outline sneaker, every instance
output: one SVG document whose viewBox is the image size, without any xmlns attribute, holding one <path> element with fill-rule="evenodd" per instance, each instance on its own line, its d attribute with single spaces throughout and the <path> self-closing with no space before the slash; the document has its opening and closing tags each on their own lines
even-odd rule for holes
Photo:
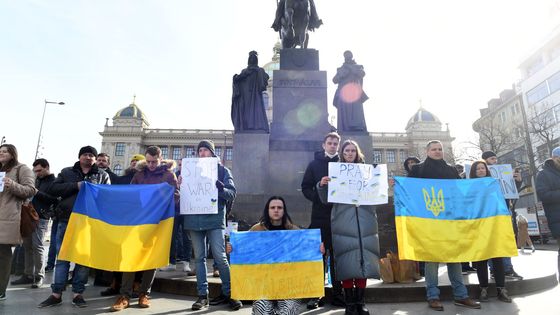
<svg viewBox="0 0 560 315">
<path fill-rule="evenodd" d="M 510 271 L 512 272 L 506 272 L 505 275 L 508 279 L 509 278 L 521 280 L 523 280 L 523 277 L 516 273 L 515 271 Z"/>
<path fill-rule="evenodd" d="M 110 311 L 113 312 L 120 311 L 125 309 L 129 307 L 130 303 L 129 297 L 122 295 L 121 296 L 120 295 L 112 306 L 111 305 Z"/>
<path fill-rule="evenodd" d="M 212 299 L 209 302 L 210 305 L 218 305 L 228 303 L 230 299 L 230 297 L 223 294 L 223 293 L 219 295 L 219 296 Z"/>
<path fill-rule="evenodd" d="M 149 308 L 150 306 L 150 302 L 147 294 L 145 293 L 141 293 L 139 297 L 138 304 L 140 308 Z"/>
<path fill-rule="evenodd" d="M 61 297 L 57 298 L 53 295 L 50 295 L 45 301 L 41 302 L 38 306 L 38 308 L 50 307 L 58 305 L 60 305 L 62 301 L 62 299 Z"/>
<path fill-rule="evenodd" d="M 487 288 L 481 288 L 480 297 L 479 296 L 479 301 L 483 302 L 487 302 L 489 299 L 488 300 L 488 295 Z"/>
<path fill-rule="evenodd" d="M 228 302 L 231 309 L 235 311 L 239 310 L 243 305 L 241 301 L 240 300 L 232 299 L 230 298 Z"/>
<path fill-rule="evenodd" d="M 0 294 L 0 301 L 3 301 L 7 299 L 6 297 L 6 293 L 2 293 L 4 294 Z"/>
<path fill-rule="evenodd" d="M 28 275 L 23 275 L 18 279 L 10 282 L 11 285 L 16 285 L 31 284 L 34 282 L 32 277 L 26 276 Z"/>
<path fill-rule="evenodd" d="M 83 308 L 87 307 L 87 303 L 86 302 L 81 294 L 78 294 L 73 298 L 72 303 L 75 306 L 79 308 Z"/>
<path fill-rule="evenodd" d="M 45 268 L 45 272 L 48 273 L 53 272 L 54 268 L 54 266 L 48 266 Z"/>
<path fill-rule="evenodd" d="M 481 307 L 480 303 L 478 302 L 476 302 L 470 298 L 466 298 L 464 299 L 458 300 L 454 300 L 454 304 L 458 306 L 461 306 L 474 309 L 480 309 Z"/>
<path fill-rule="evenodd" d="M 438 299 L 430 299 L 432 300 L 428 300 L 428 304 L 431 309 L 438 311 L 443 311 L 444 309 L 444 308 L 440 300 Z"/>
<path fill-rule="evenodd" d="M 206 296 L 199 296 L 197 300 L 192 306 L 192 310 L 200 310 L 203 308 L 207 308 L 209 304 L 208 297 Z"/>
<path fill-rule="evenodd" d="M 39 278 L 36 279 L 31 286 L 31 288 L 35 289 L 40 288 L 43 284 L 43 279 L 39 277 Z"/>
<path fill-rule="evenodd" d="M 313 310 L 311 309 L 316 309 L 319 307 L 324 305 L 324 301 L 323 298 L 313 298 L 309 300 L 307 304 L 307 309 Z"/>
<path fill-rule="evenodd" d="M 187 272 L 187 273 L 191 272 L 190 263 L 189 261 L 183 261 L 182 264 L 182 270 L 183 272 Z"/>
<path fill-rule="evenodd" d="M 512 301 L 511 297 L 509 297 L 507 290 L 504 288 L 497 288 L 498 294 L 498 300 L 503 301 L 501 302 L 511 303 Z"/>
<path fill-rule="evenodd" d="M 171 271 L 175 271 L 176 269 L 176 265 L 174 264 L 170 264 L 166 266 L 161 268 L 158 268 L 158 271 L 166 272 Z"/>
<path fill-rule="evenodd" d="M 476 269 L 470 266 L 469 266 L 462 268 L 462 272 L 463 274 L 474 273 L 476 272 Z"/>
<path fill-rule="evenodd" d="M 100 295 L 103 296 L 111 296 L 119 294 L 119 289 L 113 287 L 109 287 L 103 291 L 100 292 Z"/>
</svg>

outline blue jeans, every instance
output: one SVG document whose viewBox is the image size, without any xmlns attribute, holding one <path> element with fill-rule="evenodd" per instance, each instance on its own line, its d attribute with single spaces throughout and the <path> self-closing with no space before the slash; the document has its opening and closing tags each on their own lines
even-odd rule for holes
<svg viewBox="0 0 560 315">
<path fill-rule="evenodd" d="M 61 294 L 65 289 L 70 266 L 70 262 L 57 259 L 55 267 L 54 282 L 50 285 L 53 293 Z M 89 268 L 78 264 L 76 264 L 73 272 L 72 293 L 81 294 L 85 291 L 85 285 L 87 284 L 89 272 Z M 59 222 L 57 227 L 56 246 L 57 255 L 60 250 L 68 222 Z"/>
<path fill-rule="evenodd" d="M 461 263 L 447 263 L 447 268 L 448 276 L 452 286 L 454 299 L 457 300 L 468 298 L 468 293 L 466 287 L 463 282 L 461 271 Z M 425 262 L 425 276 L 427 296 L 427 300 L 439 299 L 439 295 L 440 291 L 438 287 L 438 273 L 439 263 L 429 262 Z"/>
<path fill-rule="evenodd" d="M 58 220 L 54 219 L 53 219 L 51 228 L 50 241 L 48 253 L 47 268 L 54 268 L 55 263 L 57 254 L 56 240 L 57 234 Z"/>
<path fill-rule="evenodd" d="M 222 229 L 212 229 L 214 230 L 197 231 L 189 230 L 189 232 L 194 250 L 194 258 L 196 269 L 198 295 L 203 296 L 208 295 L 207 267 L 206 262 L 207 253 L 206 240 L 207 237 L 214 260 L 217 264 L 222 284 L 222 293 L 228 297 L 230 294 L 230 270 L 225 251 L 225 240 L 224 236 L 225 231 Z"/>
<path fill-rule="evenodd" d="M 514 271 L 511 259 L 511 257 L 503 257 L 503 269 L 505 274 L 511 273 Z M 488 261 L 488 265 L 490 269 L 492 274 L 495 274 L 495 272 L 493 264 L 491 259 L 489 260 Z"/>
</svg>

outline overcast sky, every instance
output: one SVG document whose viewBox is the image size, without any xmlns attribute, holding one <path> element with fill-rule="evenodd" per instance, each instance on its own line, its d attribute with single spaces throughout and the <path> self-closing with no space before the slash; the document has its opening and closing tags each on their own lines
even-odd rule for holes
<svg viewBox="0 0 560 315">
<path fill-rule="evenodd" d="M 102 132 L 106 117 L 112 118 L 117 111 L 131 103 L 133 94 L 137 94 L 136 103 L 147 115 L 151 128 L 233 129 L 230 118 L 232 76 L 246 67 L 248 51 L 258 50 L 260 66 L 269 61 L 278 36 L 270 27 L 273 21 L 276 5 L 275 0 L 206 0 L 202 1 L 134 0 L 114 0 L 18 1 L 0 0 L 0 27 L 3 31 L 0 43 L 0 88 L 2 120 L 0 134 L 18 147 L 21 162 L 31 164 L 34 156 L 44 100 L 66 102 L 65 106 L 48 105 L 46 113 L 41 152 L 56 171 L 75 162 L 80 147 L 89 144 L 100 149 Z M 448 123 L 457 145 L 474 138 L 471 125 L 488 101 L 520 79 L 517 67 L 551 31 L 560 18 L 560 0 L 491 0 L 451 1 L 447 0 L 399 1 L 351 0 L 339 1 L 316 0 L 317 11 L 324 24 L 310 36 L 309 47 L 319 49 L 321 70 L 326 70 L 329 82 L 343 61 L 343 50 L 352 50 L 357 62 L 365 67 L 364 89 L 370 98 L 364 105 L 369 131 L 403 132 L 408 120 L 418 108 L 420 98 L 424 108 L 434 113 L 444 123 Z M 333 114 L 332 97 L 336 88 L 332 83 L 329 87 L 329 110 Z"/>
</svg>

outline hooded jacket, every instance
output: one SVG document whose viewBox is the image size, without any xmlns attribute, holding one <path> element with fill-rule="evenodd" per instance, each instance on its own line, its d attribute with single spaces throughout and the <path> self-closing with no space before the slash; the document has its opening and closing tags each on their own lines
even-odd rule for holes
<svg viewBox="0 0 560 315">
<path fill-rule="evenodd" d="M 536 178 L 536 191 L 539 198 L 542 202 L 549 227 L 553 236 L 557 238 L 560 237 L 560 170 L 557 169 L 552 159 L 549 159 L 544 162 L 543 168 L 538 174 Z"/>
<path fill-rule="evenodd" d="M 54 174 L 50 174 L 44 177 L 36 179 L 35 186 L 38 190 L 32 201 L 33 206 L 38 213 L 41 219 L 49 219 L 49 217 L 46 217 L 44 213 L 49 210 L 50 207 L 57 202 L 57 198 L 46 193 L 54 182 L 55 178 Z"/>
<path fill-rule="evenodd" d="M 136 165 L 136 172 L 132 178 L 129 184 L 154 184 L 167 183 L 175 189 L 174 194 L 175 207 L 175 211 L 178 211 L 179 193 L 177 179 L 173 171 L 175 167 L 175 161 L 171 160 L 163 160 L 159 166 L 153 171 L 151 171 L 148 169 L 146 161 L 139 161 Z"/>
</svg>

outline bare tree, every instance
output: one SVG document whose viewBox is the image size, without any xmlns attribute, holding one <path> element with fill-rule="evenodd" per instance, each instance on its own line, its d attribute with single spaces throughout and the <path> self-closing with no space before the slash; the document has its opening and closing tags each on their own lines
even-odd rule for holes
<svg viewBox="0 0 560 315">
<path fill-rule="evenodd" d="M 557 125 L 554 113 L 553 107 L 549 104 L 544 104 L 540 113 L 537 112 L 534 106 L 532 109 L 532 113 L 531 118 L 528 119 L 528 126 L 529 132 L 533 138 L 537 143 L 541 143 L 545 144 L 548 152 L 547 156 L 549 156 L 554 148 L 556 142 L 555 141 L 558 136 L 557 133 Z"/>
<path fill-rule="evenodd" d="M 505 125 L 495 122 L 494 119 L 490 119 L 488 123 L 481 124 L 477 126 L 475 130 L 479 135 L 479 142 L 469 142 L 474 148 L 478 149 L 482 152 L 489 150 L 494 152 L 496 155 L 500 155 L 500 153 L 507 151 L 512 147 L 513 138 L 508 131 Z"/>
</svg>

